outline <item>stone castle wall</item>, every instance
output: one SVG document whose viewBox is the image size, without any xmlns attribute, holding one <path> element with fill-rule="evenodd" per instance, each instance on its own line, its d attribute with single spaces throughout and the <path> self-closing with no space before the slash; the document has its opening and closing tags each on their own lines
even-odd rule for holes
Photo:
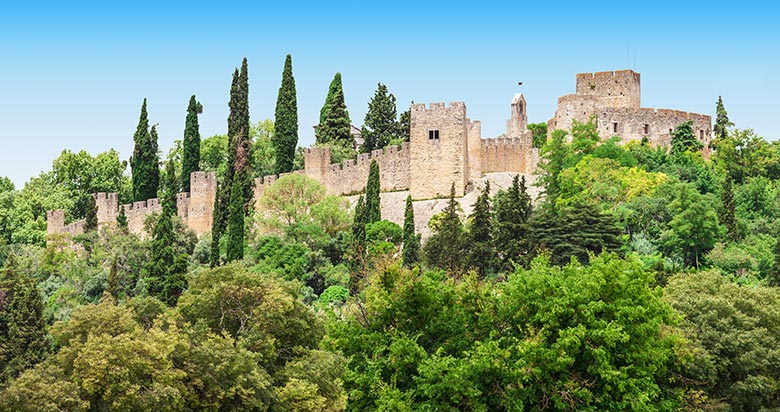
<svg viewBox="0 0 780 412">
<path fill-rule="evenodd" d="M 689 120 L 693 121 L 694 134 L 704 145 L 703 153 L 706 157 L 709 153 L 709 146 L 712 136 L 712 127 L 711 116 L 666 109 L 641 108 L 641 95 L 640 74 L 629 70 L 611 72 L 583 73 L 576 75 L 576 93 L 563 96 L 558 99 L 558 107 L 553 118 L 548 123 L 548 138 L 555 129 L 570 130 L 574 120 L 584 123 L 594 116 L 597 120 L 598 133 L 604 138 L 615 136 L 620 136 L 623 142 L 646 139 L 656 145 L 669 146 L 671 142 L 671 132 L 682 123 Z"/>
</svg>

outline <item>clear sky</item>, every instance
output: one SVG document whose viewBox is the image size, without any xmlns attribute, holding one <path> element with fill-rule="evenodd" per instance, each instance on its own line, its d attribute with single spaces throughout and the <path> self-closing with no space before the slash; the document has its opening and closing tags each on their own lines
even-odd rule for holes
<svg viewBox="0 0 780 412">
<path fill-rule="evenodd" d="M 0 14 L 0 175 L 8 176 L 20 187 L 28 178 L 50 168 L 52 160 L 64 149 L 86 150 L 93 154 L 113 148 L 128 159 L 142 100 L 147 97 L 150 121 L 159 124 L 160 146 L 164 153 L 182 136 L 188 98 L 195 93 L 205 108 L 199 120 L 203 137 L 226 132 L 227 104 L 232 72 L 245 55 L 249 61 L 251 121 L 272 118 L 285 55 L 291 53 L 298 95 L 301 146 L 313 143 L 313 126 L 335 71 L 342 72 L 347 105 L 354 124 L 361 126 L 368 102 L 380 81 L 398 98 L 399 113 L 411 102 L 466 101 L 469 118 L 482 120 L 484 138 L 502 134 L 513 94 L 520 90 L 527 96 L 529 122 L 547 121 L 553 115 L 558 96 L 574 92 L 575 73 L 631 68 L 642 74 L 642 107 L 668 108 L 712 114 L 718 95 L 722 95 L 731 119 L 739 128 L 752 128 L 768 139 L 780 138 L 779 115 L 780 7 L 769 2 L 658 1 L 494 2 L 385 1 L 265 2 L 159 2 L 155 1 L 47 2 L 31 0 L 1 3 Z"/>
</svg>

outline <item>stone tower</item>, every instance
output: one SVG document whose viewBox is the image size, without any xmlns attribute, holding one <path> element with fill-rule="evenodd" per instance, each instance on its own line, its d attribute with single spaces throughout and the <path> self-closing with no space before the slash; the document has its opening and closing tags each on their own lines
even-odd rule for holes
<svg viewBox="0 0 780 412">
<path fill-rule="evenodd" d="M 596 105 L 602 107 L 610 107 L 639 108 L 641 96 L 640 81 L 640 74 L 630 70 L 622 70 L 611 72 L 582 73 L 576 74 L 576 94 L 586 96 L 594 96 L 596 100 Z"/>
<path fill-rule="evenodd" d="M 424 199 L 449 196 L 451 184 L 455 184 L 455 196 L 462 197 L 469 179 L 468 150 L 468 133 L 469 123 L 466 117 L 466 105 L 462 102 L 453 102 L 445 107 L 444 103 L 431 103 L 429 109 L 423 104 L 416 104 L 411 107 L 410 156 L 410 175 L 409 190 L 413 199 Z"/>
<path fill-rule="evenodd" d="M 527 107 L 525 98 L 520 92 L 513 97 L 511 105 L 511 116 L 509 120 L 507 120 L 506 127 L 506 138 L 521 138 L 528 129 L 527 114 L 526 109 Z"/>
</svg>

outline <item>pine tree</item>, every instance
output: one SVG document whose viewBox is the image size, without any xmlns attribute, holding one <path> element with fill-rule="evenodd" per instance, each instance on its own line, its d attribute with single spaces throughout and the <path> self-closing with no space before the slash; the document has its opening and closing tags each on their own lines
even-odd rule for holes
<svg viewBox="0 0 780 412">
<path fill-rule="evenodd" d="M 379 82 L 377 89 L 368 106 L 368 110 L 365 117 L 361 133 L 364 140 L 361 150 L 365 153 L 369 153 L 375 149 L 381 149 L 387 146 L 389 142 L 399 136 L 400 128 L 397 118 L 396 98 L 392 93 L 388 94 L 387 87 Z"/>
<path fill-rule="evenodd" d="M 365 245 L 366 239 L 366 232 L 365 228 L 367 223 L 367 218 L 365 200 L 364 195 L 360 195 L 355 207 L 352 229 L 352 234 L 353 242 L 357 245 Z"/>
<path fill-rule="evenodd" d="M 728 115 L 723 103 L 721 95 L 719 96 L 716 105 L 716 119 L 714 127 L 714 134 L 716 139 L 721 139 L 727 137 L 728 129 L 730 127 L 734 124 L 729 120 Z"/>
<path fill-rule="evenodd" d="M 736 219 L 736 206 L 734 197 L 734 193 L 732 185 L 732 179 L 730 174 L 726 173 L 724 184 L 721 195 L 721 198 L 723 206 L 720 217 L 720 224 L 727 229 L 727 236 L 729 240 L 735 242 L 739 240 Z"/>
<path fill-rule="evenodd" d="M 23 371 L 33 366 L 42 360 L 49 346 L 45 328 L 46 324 L 43 315 L 43 303 L 42 296 L 33 278 L 19 273 L 14 256 L 10 254 L 6 260 L 4 269 L 0 275 L 0 386 L 17 376 Z"/>
<path fill-rule="evenodd" d="M 181 178 L 182 182 L 182 191 L 186 192 L 190 192 L 190 174 L 200 170 L 200 143 L 201 139 L 199 129 L 198 114 L 202 113 L 202 105 L 196 100 L 196 96 L 192 95 L 188 105 L 183 142 L 182 174 Z"/>
<path fill-rule="evenodd" d="M 473 206 L 473 212 L 469 218 L 469 231 L 468 235 L 470 244 L 468 252 L 469 266 L 477 269 L 477 272 L 483 277 L 492 270 L 495 254 L 493 247 L 492 236 L 492 210 L 490 200 L 490 185 L 488 181 Z"/>
<path fill-rule="evenodd" d="M 551 263 L 562 266 L 569 263 L 571 256 L 575 257 L 582 263 L 587 263 L 589 259 L 589 253 L 599 254 L 603 251 L 612 252 L 618 251 L 621 245 L 620 237 L 621 232 L 613 215 L 600 212 L 596 206 L 589 204 L 575 204 L 560 210 L 546 210 L 542 213 L 537 221 L 538 241 L 551 253 Z"/>
<path fill-rule="evenodd" d="M 463 225 L 458 214 L 459 205 L 455 198 L 455 187 L 453 182 L 451 189 L 449 200 L 444 210 L 442 211 L 440 220 L 434 229 L 434 233 L 428 240 L 423 248 L 424 255 L 427 262 L 433 266 L 446 269 L 452 275 L 462 272 L 464 260 L 464 230 Z"/>
<path fill-rule="evenodd" d="M 533 257 L 534 248 L 532 238 L 532 230 L 530 222 L 532 207 L 531 199 L 527 192 L 525 176 L 515 175 L 512 185 L 505 191 L 501 191 L 496 195 L 494 203 L 494 231 L 493 236 L 496 252 L 501 262 L 501 269 L 505 271 L 513 271 L 515 265 L 527 266 Z"/>
<path fill-rule="evenodd" d="M 115 299 L 115 300 L 119 298 L 119 290 L 118 267 L 118 261 L 117 256 L 112 257 L 112 261 L 107 278 L 106 292 Z"/>
<path fill-rule="evenodd" d="M 346 147 L 352 147 L 352 139 L 350 131 L 351 123 L 345 102 L 343 89 L 341 79 L 341 74 L 337 73 L 332 82 L 324 105 L 321 111 L 321 119 L 316 132 L 316 144 L 336 144 Z"/>
<path fill-rule="evenodd" d="M 411 196 L 409 194 L 406 200 L 403 229 L 403 238 L 402 261 L 404 266 L 409 267 L 418 262 L 419 258 L 419 253 L 420 243 L 419 236 L 415 233 L 414 210 Z"/>
<path fill-rule="evenodd" d="M 695 136 L 693 129 L 693 121 L 686 121 L 675 128 L 672 134 L 670 154 L 674 156 L 681 154 L 687 151 L 697 151 L 703 148 L 703 144 Z"/>
<path fill-rule="evenodd" d="M 366 224 L 374 223 L 381 220 L 380 191 L 380 179 L 379 166 L 377 160 L 372 160 L 370 164 L 370 168 L 366 188 L 365 208 L 366 218 Z"/>
<path fill-rule="evenodd" d="M 132 191 L 134 201 L 140 201 L 157 197 L 157 192 L 159 184 L 159 167 L 158 148 L 156 126 L 153 125 L 150 132 L 149 128 L 146 99 L 144 99 L 142 106 L 138 125 L 134 137 L 134 148 L 133 155 L 130 162 L 132 174 Z"/>
<path fill-rule="evenodd" d="M 298 140 L 298 124 L 297 103 L 295 83 L 292 70 L 291 56 L 287 54 L 285 62 L 282 77 L 282 82 L 279 89 L 275 113 L 274 133 L 272 139 L 274 151 L 276 169 L 276 173 L 284 173 L 292 171 L 295 152 Z"/>
<path fill-rule="evenodd" d="M 173 162 L 169 161 L 166 166 L 166 174 L 162 200 L 162 212 L 158 217 L 152 231 L 151 252 L 150 259 L 145 268 L 149 293 L 172 306 L 185 287 L 183 273 L 177 273 L 172 270 L 174 265 L 175 255 L 174 249 L 175 237 L 173 225 L 173 219 L 176 214 L 176 193 L 179 185 L 176 179 Z"/>
<path fill-rule="evenodd" d="M 242 259 L 244 254 L 244 232 L 245 214 L 243 196 L 243 187 L 242 183 L 244 176 L 249 173 L 248 166 L 248 160 L 242 146 L 238 146 L 235 166 L 236 172 L 230 196 L 228 225 L 227 226 L 227 234 L 228 238 L 226 254 L 226 260 L 229 262 Z"/>
<path fill-rule="evenodd" d="M 410 142 L 411 122 L 411 109 L 407 109 L 407 110 L 401 113 L 399 117 L 399 138 L 406 142 Z"/>
<path fill-rule="evenodd" d="M 116 219 L 119 230 L 124 234 L 127 234 L 129 230 L 128 226 L 128 222 L 124 207 L 123 205 L 119 207 L 119 213 Z"/>
<path fill-rule="evenodd" d="M 87 198 L 87 206 L 85 222 L 84 228 L 85 232 L 95 231 L 98 227 L 97 214 L 97 209 L 96 200 L 94 195 L 89 195 Z"/>
</svg>

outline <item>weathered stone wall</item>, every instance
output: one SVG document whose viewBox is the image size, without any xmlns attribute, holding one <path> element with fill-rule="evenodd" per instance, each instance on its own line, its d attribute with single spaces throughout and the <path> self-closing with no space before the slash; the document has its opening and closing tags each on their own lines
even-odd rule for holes
<svg viewBox="0 0 780 412">
<path fill-rule="evenodd" d="M 64 225 L 64 217 L 65 211 L 61 209 L 57 210 L 47 211 L 47 234 L 51 235 L 56 234 L 61 234 L 78 235 L 84 233 L 85 220 L 81 220 L 73 222 L 68 225 Z"/>
<path fill-rule="evenodd" d="M 640 75 L 630 70 L 613 72 L 583 73 L 577 75 L 576 93 L 558 98 L 558 107 L 554 116 L 548 123 L 548 138 L 555 129 L 569 130 L 574 120 L 585 123 L 594 115 L 597 119 L 598 132 L 602 138 L 620 136 L 623 142 L 645 139 L 656 145 L 669 146 L 671 141 L 671 131 L 682 123 L 689 120 L 693 121 L 694 134 L 704 145 L 703 155 L 709 155 L 709 146 L 712 136 L 712 121 L 710 116 L 674 110 L 645 108 L 640 108 Z"/>
<path fill-rule="evenodd" d="M 482 148 L 481 173 L 503 172 L 531 173 L 535 170 L 538 157 L 538 149 L 532 148 L 527 139 L 511 138 L 498 138 L 494 139 L 482 139 L 481 144 Z"/>
<path fill-rule="evenodd" d="M 409 187 L 412 198 L 422 199 L 449 195 L 451 187 L 454 183 L 456 196 L 463 196 L 469 178 L 468 155 L 468 121 L 466 117 L 466 105 L 462 102 L 452 102 L 448 107 L 441 103 L 431 103 L 429 109 L 423 104 L 413 104 L 411 109 L 410 164 L 410 178 Z M 431 131 L 438 133 L 438 139 L 429 139 Z"/>
<path fill-rule="evenodd" d="M 639 108 L 641 99 L 640 74 L 630 70 L 613 71 L 590 73 L 581 73 L 576 75 L 576 93 L 579 95 L 590 95 L 594 96 L 599 106 L 606 107 L 628 107 Z"/>
<path fill-rule="evenodd" d="M 207 172 L 200 171 L 191 173 L 191 190 L 187 204 L 187 209 L 186 225 L 198 235 L 211 231 L 213 210 L 217 189 L 217 179 L 216 172 Z"/>
</svg>

